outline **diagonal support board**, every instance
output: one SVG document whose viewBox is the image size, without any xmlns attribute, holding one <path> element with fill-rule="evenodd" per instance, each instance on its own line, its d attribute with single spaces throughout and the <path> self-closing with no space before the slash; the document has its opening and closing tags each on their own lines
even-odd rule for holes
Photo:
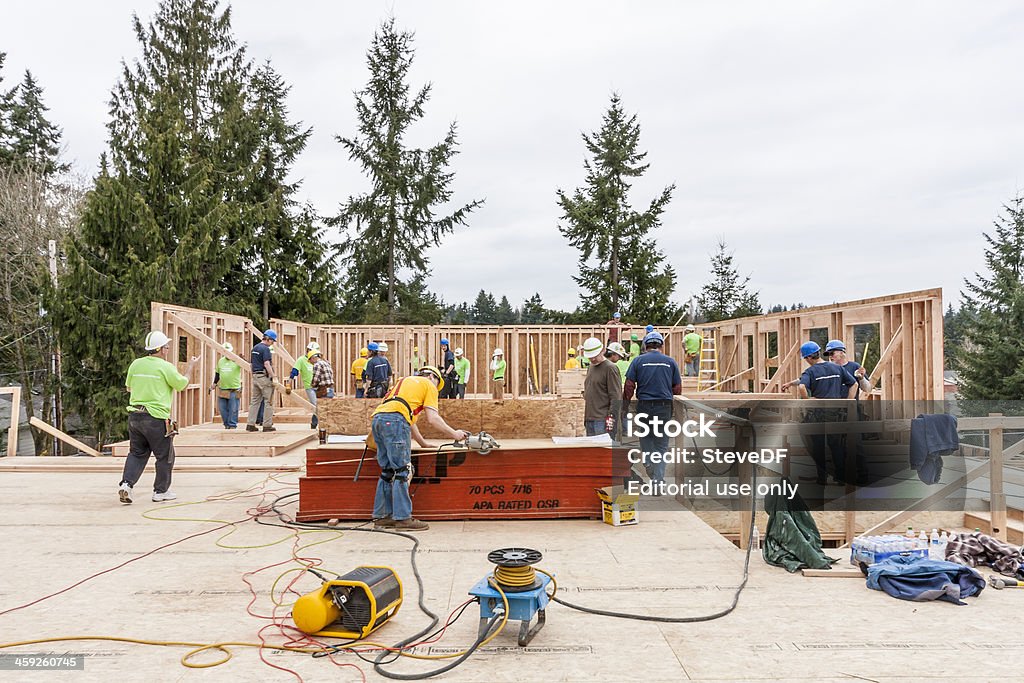
<svg viewBox="0 0 1024 683">
<path fill-rule="evenodd" d="M 213 347 L 218 353 L 226 356 L 238 364 L 244 371 L 251 372 L 251 367 L 249 363 L 233 352 L 225 350 L 221 344 L 190 324 L 177 315 L 171 312 L 166 312 L 168 318 L 181 328 L 207 345 Z M 312 409 L 316 408 L 304 397 L 293 392 L 291 396 Z M 277 381 L 273 383 L 283 391 L 285 389 L 284 385 Z"/>
<path fill-rule="evenodd" d="M 879 378 L 878 376 L 880 372 L 884 371 L 896 350 L 898 350 L 902 344 L 903 328 L 902 323 L 893 335 L 887 346 L 883 351 L 876 365 L 868 377 L 870 385 L 872 391 Z"/>
<path fill-rule="evenodd" d="M 76 448 L 80 451 L 94 457 L 100 457 L 102 454 L 98 451 L 60 430 L 52 426 L 38 418 L 32 416 L 29 421 L 30 425 Z"/>
</svg>

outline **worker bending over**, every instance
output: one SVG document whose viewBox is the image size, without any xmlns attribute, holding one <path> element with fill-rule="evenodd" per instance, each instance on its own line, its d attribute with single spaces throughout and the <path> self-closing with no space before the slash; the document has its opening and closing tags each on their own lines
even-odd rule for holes
<svg viewBox="0 0 1024 683">
<path fill-rule="evenodd" d="M 408 531 L 429 529 L 428 523 L 412 518 L 412 503 L 409 493 L 409 479 L 411 475 L 411 439 L 424 449 L 431 446 L 424 438 L 415 424 L 420 416 L 445 435 L 457 441 L 462 441 L 470 435 L 467 431 L 452 429 L 438 413 L 438 391 L 444 389 L 444 381 L 440 369 L 429 365 L 423 367 L 418 374 L 400 379 L 386 395 L 371 417 L 371 432 L 377 451 L 377 460 L 381 470 L 374 502 L 374 527 Z"/>
</svg>

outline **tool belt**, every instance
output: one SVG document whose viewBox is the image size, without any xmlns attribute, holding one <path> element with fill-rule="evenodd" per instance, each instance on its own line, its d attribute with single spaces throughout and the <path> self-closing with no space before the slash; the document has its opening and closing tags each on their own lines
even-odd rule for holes
<svg viewBox="0 0 1024 683">
<path fill-rule="evenodd" d="M 148 408 L 144 405 L 133 405 L 129 407 L 133 412 L 140 413 L 148 414 Z"/>
<path fill-rule="evenodd" d="M 370 385 L 366 392 L 367 397 L 372 398 L 382 398 L 387 392 L 387 383 L 383 382 L 374 381 Z"/>
<path fill-rule="evenodd" d="M 224 398 L 229 399 L 233 397 L 232 394 L 237 395 L 240 391 L 240 389 L 218 389 L 218 398 Z"/>
</svg>

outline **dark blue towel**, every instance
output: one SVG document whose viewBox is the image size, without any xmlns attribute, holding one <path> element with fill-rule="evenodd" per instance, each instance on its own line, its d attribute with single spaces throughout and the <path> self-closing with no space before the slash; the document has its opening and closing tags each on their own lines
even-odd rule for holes
<svg viewBox="0 0 1024 683">
<path fill-rule="evenodd" d="M 933 484 L 940 482 L 942 468 L 942 456 L 956 451 L 959 447 L 956 417 L 946 414 L 920 415 L 911 421 L 910 452 L 910 467 L 918 472 L 919 477 L 924 483 Z"/>
</svg>

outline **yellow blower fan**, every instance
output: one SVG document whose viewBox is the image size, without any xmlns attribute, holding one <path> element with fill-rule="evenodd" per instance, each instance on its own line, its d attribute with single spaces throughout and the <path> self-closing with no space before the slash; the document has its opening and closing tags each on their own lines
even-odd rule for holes
<svg viewBox="0 0 1024 683">
<path fill-rule="evenodd" d="M 325 580 L 319 589 L 302 596 L 293 604 L 292 617 L 295 624 L 302 632 L 311 635 L 352 639 L 363 639 L 397 614 L 403 599 L 403 587 L 393 568 L 380 566 L 360 566 L 335 580 Z"/>
</svg>

